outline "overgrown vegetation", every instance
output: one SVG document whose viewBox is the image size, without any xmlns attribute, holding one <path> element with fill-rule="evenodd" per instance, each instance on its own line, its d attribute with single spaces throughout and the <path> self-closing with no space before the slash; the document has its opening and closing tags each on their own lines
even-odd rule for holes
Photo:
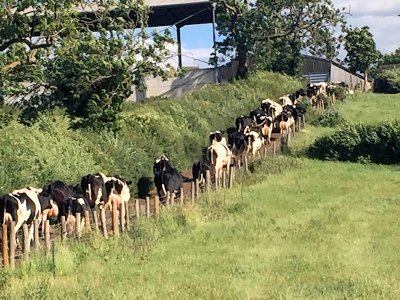
<svg viewBox="0 0 400 300">
<path fill-rule="evenodd" d="M 27 128 L 13 121 L 8 127 L 0 130 L 0 140 L 3 146 L 0 150 L 0 192 L 4 193 L 26 185 L 39 186 L 53 180 L 63 180 L 70 183 L 78 183 L 84 174 L 101 171 L 108 174 L 118 174 L 137 183 L 141 177 L 146 191 L 153 180 L 152 167 L 155 158 L 164 153 L 169 157 L 173 165 L 181 170 L 187 169 L 197 160 L 201 158 L 202 147 L 206 145 L 208 133 L 214 130 L 223 130 L 234 125 L 235 118 L 243 113 L 247 114 L 252 109 L 258 106 L 262 99 L 269 97 L 276 98 L 286 93 L 294 91 L 302 86 L 302 81 L 278 74 L 260 72 L 246 80 L 227 83 L 218 86 L 209 86 L 178 99 L 153 101 L 142 104 L 134 103 L 125 105 L 121 118 L 121 132 L 115 135 L 104 132 L 96 134 L 87 132 L 68 131 L 68 118 L 43 116 L 37 124 Z M 133 185 L 131 193 L 137 193 L 137 187 Z"/>
<path fill-rule="evenodd" d="M 340 113 L 335 107 L 331 107 L 326 110 L 323 111 L 318 117 L 318 118 L 314 120 L 311 124 L 315 126 L 330 127 L 335 127 L 339 125 L 343 124 L 344 120 L 343 116 Z"/>
<path fill-rule="evenodd" d="M 310 148 L 307 153 L 309 157 L 319 159 L 358 162 L 368 162 L 384 164 L 398 164 L 400 161 L 400 122 L 387 122 L 376 125 L 352 124 L 348 124 L 344 127 L 341 127 L 336 133 L 331 136 L 319 138 Z"/>
<path fill-rule="evenodd" d="M 374 92 L 379 93 L 388 93 L 393 94 L 400 93 L 400 68 L 396 69 L 383 70 L 382 72 L 377 73 L 374 83 Z"/>
</svg>

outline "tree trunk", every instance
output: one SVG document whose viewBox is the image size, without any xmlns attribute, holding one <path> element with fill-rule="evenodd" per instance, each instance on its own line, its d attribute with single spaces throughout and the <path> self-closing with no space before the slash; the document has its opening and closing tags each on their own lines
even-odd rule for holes
<svg viewBox="0 0 400 300">
<path fill-rule="evenodd" d="M 248 69 L 247 64 L 247 52 L 242 50 L 238 50 L 238 69 L 236 77 L 239 79 L 244 78 L 247 76 Z"/>
</svg>

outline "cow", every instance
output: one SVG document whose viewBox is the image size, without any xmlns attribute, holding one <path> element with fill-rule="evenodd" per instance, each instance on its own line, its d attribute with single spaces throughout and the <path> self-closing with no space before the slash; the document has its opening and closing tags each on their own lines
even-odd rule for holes
<svg viewBox="0 0 400 300">
<path fill-rule="evenodd" d="M 295 105 L 302 97 L 307 95 L 303 88 L 298 90 L 294 92 L 296 93 L 290 94 L 286 94 L 279 98 L 279 101 L 282 106 L 289 105 Z"/>
<path fill-rule="evenodd" d="M 294 124 L 294 118 L 289 111 L 285 111 L 277 117 L 277 121 L 279 122 L 279 126 L 281 135 L 284 133 L 288 136 L 289 136 L 291 129 L 291 128 Z"/>
<path fill-rule="evenodd" d="M 227 166 L 228 173 L 229 171 L 232 155 L 232 153 L 230 149 L 225 145 L 224 145 L 222 141 L 218 142 L 214 141 L 208 148 L 209 154 L 209 159 L 213 164 L 215 166 L 216 176 L 218 176 L 218 179 L 222 177 L 222 170 L 225 165 Z M 214 161 L 213 157 L 215 153 L 216 155 L 217 156 Z"/>
<path fill-rule="evenodd" d="M 217 131 L 219 130 L 212 132 L 209 133 L 209 144 L 212 144 L 213 140 L 216 140 L 218 142 L 222 142 L 220 141 L 224 138 L 223 133 L 224 135 L 224 131 Z"/>
<path fill-rule="evenodd" d="M 70 223 L 75 224 L 76 213 L 77 214 L 78 212 L 82 216 L 81 221 L 80 228 L 83 228 L 85 225 L 85 220 L 84 216 L 86 211 L 89 213 L 89 217 L 93 215 L 93 211 L 91 210 L 95 207 L 91 207 L 89 203 L 85 197 L 83 193 L 77 193 L 75 192 L 73 197 L 70 198 L 62 204 L 62 208 L 60 208 L 60 216 L 66 216 L 67 223 L 72 222 Z"/>
<path fill-rule="evenodd" d="M 241 167 L 247 146 L 247 142 L 245 138 L 245 134 L 242 133 L 238 131 L 229 135 L 229 139 L 231 140 L 232 146 L 232 153 L 234 157 L 235 163 L 239 168 Z"/>
<path fill-rule="evenodd" d="M 168 191 L 172 194 L 177 195 L 180 191 L 183 185 L 183 180 L 182 176 L 179 171 L 171 166 L 168 158 L 164 154 L 155 160 L 153 167 L 154 181 L 157 191 L 157 193 L 160 198 L 164 198 L 167 194 Z M 161 190 L 163 193 L 162 195 Z"/>
<path fill-rule="evenodd" d="M 247 133 L 246 132 L 245 139 L 247 143 L 247 147 L 246 150 L 247 154 L 252 153 L 253 157 L 254 158 L 257 152 L 259 156 L 259 158 L 261 157 L 260 152 L 261 148 L 264 143 L 264 138 L 258 133 L 254 131 L 249 131 L 251 132 Z"/>
<path fill-rule="evenodd" d="M 267 111 L 267 115 L 272 117 L 274 121 L 275 117 L 281 114 L 283 109 L 282 110 L 282 106 L 278 103 L 270 99 L 264 99 L 261 104 L 261 108 L 265 111 Z"/>
<path fill-rule="evenodd" d="M 42 207 L 42 225 L 41 223 L 42 232 L 43 234 L 44 225 L 47 219 L 51 217 L 57 217 L 60 222 L 61 215 L 68 216 L 68 209 L 66 213 L 60 214 L 60 212 L 66 204 L 66 202 L 69 198 L 73 197 L 74 193 L 73 188 L 61 181 L 56 181 L 47 184 L 43 186 L 42 190 L 39 194 L 39 199 L 41 203 Z"/>
<path fill-rule="evenodd" d="M 238 132 L 245 133 L 249 131 L 253 120 L 250 116 L 241 115 L 236 119 L 235 124 Z"/>
<path fill-rule="evenodd" d="M 195 163 L 193 163 L 192 168 L 192 175 L 194 180 L 197 179 L 199 180 L 199 185 L 202 191 L 204 190 L 206 174 L 206 170 L 210 172 L 210 179 L 212 182 L 215 176 L 215 167 L 210 161 L 206 159 L 203 159 Z"/>
<path fill-rule="evenodd" d="M 32 189 L 28 188 L 23 188 L 19 190 L 15 190 L 11 193 L 3 195 L 0 199 L 0 219 L 2 222 L 2 224 L 6 224 L 10 225 L 11 222 L 15 221 L 15 232 L 17 233 L 21 227 L 25 222 L 28 226 L 29 233 L 28 240 L 28 245 L 32 245 L 31 244 L 34 234 L 34 227 L 33 225 L 35 220 L 41 221 L 41 207 L 40 202 L 38 196 L 40 189 Z M 15 242 L 18 247 L 19 243 L 18 237 Z"/>
<path fill-rule="evenodd" d="M 84 195 L 87 200 L 92 207 L 95 207 L 100 205 L 100 203 L 104 203 L 106 201 L 107 193 L 105 189 L 104 180 L 101 174 L 96 174 L 94 175 L 90 174 L 86 174 L 88 175 L 83 176 L 81 180 L 81 187 L 84 193 Z"/>
</svg>

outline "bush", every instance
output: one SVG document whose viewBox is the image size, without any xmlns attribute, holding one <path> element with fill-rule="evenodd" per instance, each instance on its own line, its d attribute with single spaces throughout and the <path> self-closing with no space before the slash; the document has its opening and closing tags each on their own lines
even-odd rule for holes
<svg viewBox="0 0 400 300">
<path fill-rule="evenodd" d="M 101 171 L 112 175 L 117 174 L 135 182 L 131 186 L 132 195 L 136 194 L 138 190 L 136 183 L 152 185 L 148 178 L 153 179 L 152 167 L 154 160 L 163 153 L 169 157 L 173 166 L 180 170 L 187 169 L 202 156 L 202 149 L 208 141 L 208 132 L 215 130 L 223 130 L 234 125 L 235 119 L 242 114 L 248 114 L 250 110 L 260 105 L 261 100 L 270 97 L 276 99 L 282 95 L 302 87 L 302 81 L 276 73 L 259 72 L 244 80 L 234 80 L 230 83 L 224 83 L 218 86 L 210 85 L 178 99 L 152 100 L 145 104 L 139 103 L 126 103 L 121 114 L 121 132 L 115 135 L 104 133 L 98 134 L 88 131 L 68 131 L 68 118 L 57 117 L 55 122 L 43 119 L 40 123 L 28 128 L 13 121 L 8 128 L 0 129 L 1 142 L 3 146 L 0 150 L 0 192 L 8 192 L 13 189 L 28 185 L 41 186 L 52 180 L 61 180 L 71 183 L 79 183 L 82 176 L 88 173 Z"/>
<path fill-rule="evenodd" d="M 337 109 L 333 107 L 332 107 L 327 110 L 326 110 L 321 114 L 314 120 L 313 120 L 311 124 L 315 126 L 328 127 L 334 127 L 340 125 L 344 123 L 344 119 Z"/>
<path fill-rule="evenodd" d="M 340 86 L 336 86 L 333 90 L 333 92 L 335 96 L 335 100 L 339 100 L 341 101 L 345 100 L 347 96 L 346 93 L 346 89 L 344 87 Z"/>
<path fill-rule="evenodd" d="M 394 122 L 386 122 L 376 125 L 350 124 L 342 128 L 331 136 L 325 136 L 318 139 L 307 149 L 306 153 L 308 157 L 324 160 L 332 160 L 356 162 L 369 162 L 383 164 L 398 164 L 400 161 L 400 122 L 396 121 Z"/>
<path fill-rule="evenodd" d="M 374 92 L 379 93 L 389 93 L 393 94 L 396 93 L 400 93 L 400 69 L 398 68 L 399 69 L 386 70 L 382 70 L 384 71 L 378 73 L 377 76 L 374 81 Z"/>
<path fill-rule="evenodd" d="M 324 107 L 327 108 L 331 105 L 331 97 L 327 96 L 329 95 L 324 94 L 320 94 L 316 96 L 317 100 L 322 101 L 324 103 Z"/>
</svg>

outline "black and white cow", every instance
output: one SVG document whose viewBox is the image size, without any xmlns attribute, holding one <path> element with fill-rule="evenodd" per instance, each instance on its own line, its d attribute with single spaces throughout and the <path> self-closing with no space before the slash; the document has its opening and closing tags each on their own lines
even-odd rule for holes
<svg viewBox="0 0 400 300">
<path fill-rule="evenodd" d="M 245 133 L 251 130 L 250 129 L 250 128 L 253 121 L 253 118 L 249 116 L 241 115 L 236 119 L 235 124 L 238 132 Z"/>
<path fill-rule="evenodd" d="M 168 192 L 178 195 L 183 184 L 183 180 L 182 176 L 179 171 L 171 166 L 169 159 L 165 155 L 161 155 L 158 159 L 156 159 L 153 165 L 154 182 L 157 190 L 157 193 L 160 199 L 165 197 Z"/>
<path fill-rule="evenodd" d="M 81 187 L 84 193 L 85 197 L 89 203 L 91 207 L 95 207 L 101 204 L 106 202 L 107 194 L 102 176 L 98 174 L 92 175 L 93 174 L 88 174 L 84 176 L 83 176 L 81 180 Z"/>
<path fill-rule="evenodd" d="M 41 207 L 38 195 L 42 190 L 28 187 L 17 190 L 15 190 L 11 193 L 3 195 L 0 199 L 0 219 L 2 222 L 2 224 L 6 224 L 10 225 L 14 220 L 15 224 L 15 232 L 17 233 L 23 224 L 25 223 L 28 225 L 29 235 L 28 242 L 30 246 L 33 239 L 34 233 L 34 220 L 37 220 L 41 221 Z M 18 238 L 15 241 L 17 246 L 21 245 L 20 244 Z"/>
<path fill-rule="evenodd" d="M 220 141 L 224 138 L 223 133 L 224 135 L 224 131 L 220 131 L 219 130 L 211 132 L 209 134 L 209 144 L 212 144 L 214 140 L 217 142 L 222 142 Z"/>
<path fill-rule="evenodd" d="M 235 161 L 235 163 L 239 168 L 242 166 L 246 148 L 247 148 L 247 144 L 246 135 L 241 132 L 237 131 L 238 132 L 231 133 L 229 136 L 230 143 L 232 143 L 232 153 L 234 157 Z"/>
<path fill-rule="evenodd" d="M 204 188 L 206 175 L 206 171 L 210 171 L 210 179 L 212 182 L 215 178 L 215 167 L 209 160 L 203 159 L 193 164 L 192 169 L 192 175 L 194 180 L 197 179 L 199 180 L 199 185 L 203 192 Z"/>
</svg>

